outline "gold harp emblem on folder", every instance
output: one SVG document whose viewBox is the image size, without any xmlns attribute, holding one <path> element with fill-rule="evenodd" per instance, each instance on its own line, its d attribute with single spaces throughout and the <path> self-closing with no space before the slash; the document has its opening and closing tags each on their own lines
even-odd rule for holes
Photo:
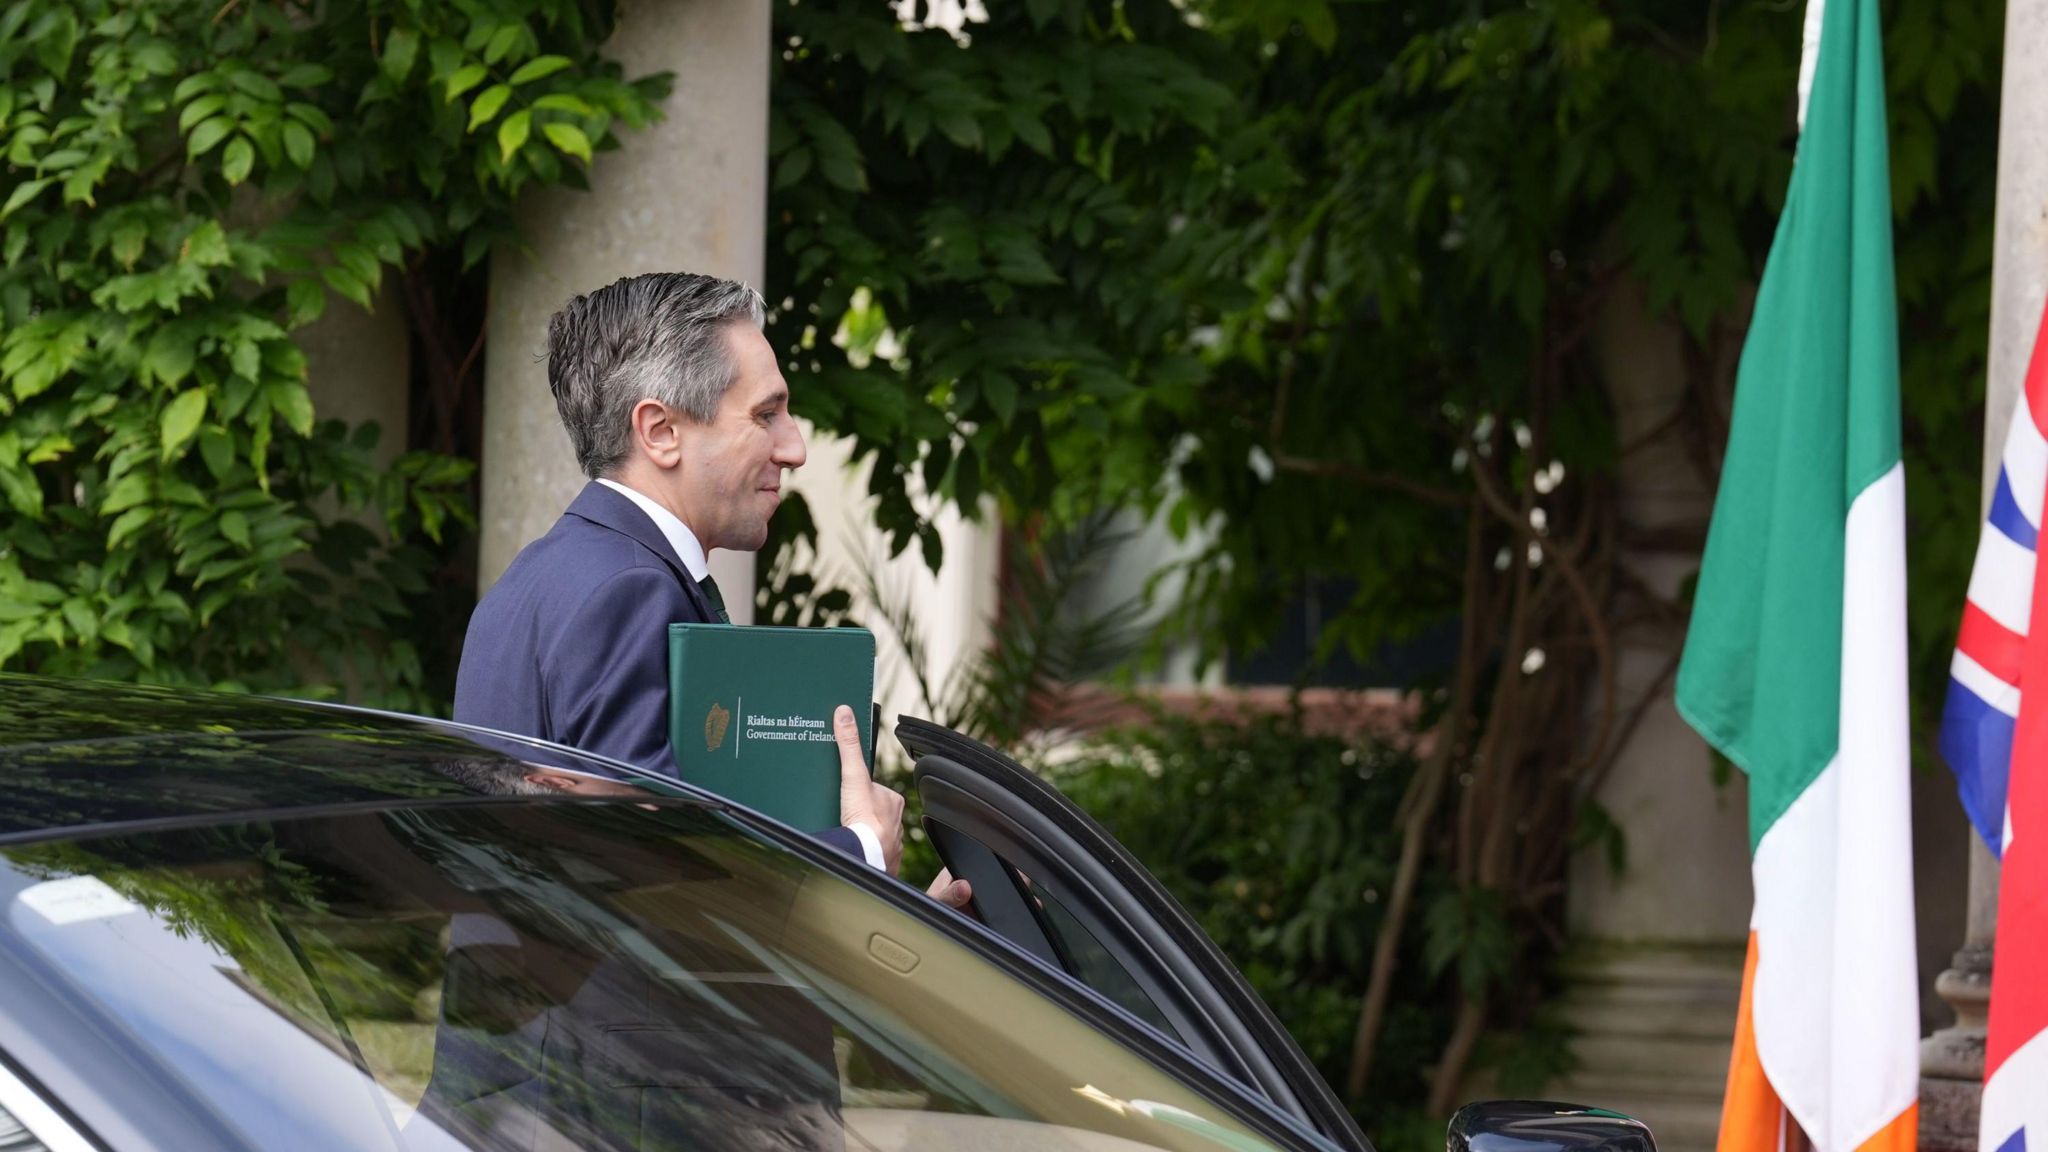
<svg viewBox="0 0 2048 1152">
<path fill-rule="evenodd" d="M 707 751 L 714 751 L 720 747 L 730 725 L 731 713 L 720 704 L 714 702 L 706 716 L 704 731 Z"/>
</svg>

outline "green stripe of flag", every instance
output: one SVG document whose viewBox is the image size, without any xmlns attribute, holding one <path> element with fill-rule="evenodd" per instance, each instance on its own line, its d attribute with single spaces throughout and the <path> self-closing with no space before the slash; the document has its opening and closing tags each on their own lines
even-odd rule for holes
<svg viewBox="0 0 2048 1152">
<path fill-rule="evenodd" d="M 1766 266 L 1740 363 L 1731 433 L 1677 686 L 1677 706 L 1689 722 L 1750 776 L 1751 847 L 1835 756 L 1838 739 L 1845 523 L 1852 500 L 1900 461 L 1896 314 L 1889 171 L 1878 11 L 1875 0 L 1829 0 L 1804 128 L 1785 206 Z"/>
</svg>

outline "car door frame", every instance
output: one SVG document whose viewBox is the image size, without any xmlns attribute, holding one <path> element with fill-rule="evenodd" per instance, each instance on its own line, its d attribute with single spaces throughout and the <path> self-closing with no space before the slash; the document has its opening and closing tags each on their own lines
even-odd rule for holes
<svg viewBox="0 0 2048 1152">
<path fill-rule="evenodd" d="M 1159 1038 L 1194 1055 L 1342 1148 L 1371 1149 L 1354 1119 L 1238 970 L 1148 870 L 1096 821 L 1045 781 L 997 750 L 929 721 L 902 716 L 895 734 L 914 760 L 913 781 L 925 803 L 926 834 L 963 866 L 959 874 L 976 885 L 975 909 L 993 931 L 1069 978 L 1052 935 L 1039 923 L 1027 886 L 1041 884 L 1130 974 L 1182 1036 Z M 1002 868 L 972 849 L 961 853 L 960 836 L 1001 858 Z"/>
</svg>

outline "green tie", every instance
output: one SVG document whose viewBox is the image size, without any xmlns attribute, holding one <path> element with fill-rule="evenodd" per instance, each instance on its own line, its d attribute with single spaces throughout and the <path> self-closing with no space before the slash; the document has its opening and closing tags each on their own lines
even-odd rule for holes
<svg viewBox="0 0 2048 1152">
<path fill-rule="evenodd" d="M 720 623 L 730 625 L 732 621 L 715 579 L 709 573 L 699 581 L 699 586 L 710 603 Z"/>
</svg>

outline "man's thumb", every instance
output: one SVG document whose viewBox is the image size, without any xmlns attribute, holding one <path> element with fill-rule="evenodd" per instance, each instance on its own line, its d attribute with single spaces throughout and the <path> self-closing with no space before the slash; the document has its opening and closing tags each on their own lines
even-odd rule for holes
<svg viewBox="0 0 2048 1152">
<path fill-rule="evenodd" d="M 840 756 L 842 824 L 865 820 L 872 822 L 871 778 L 862 753 L 857 723 L 850 707 L 841 705 L 834 712 L 834 733 Z"/>
</svg>

